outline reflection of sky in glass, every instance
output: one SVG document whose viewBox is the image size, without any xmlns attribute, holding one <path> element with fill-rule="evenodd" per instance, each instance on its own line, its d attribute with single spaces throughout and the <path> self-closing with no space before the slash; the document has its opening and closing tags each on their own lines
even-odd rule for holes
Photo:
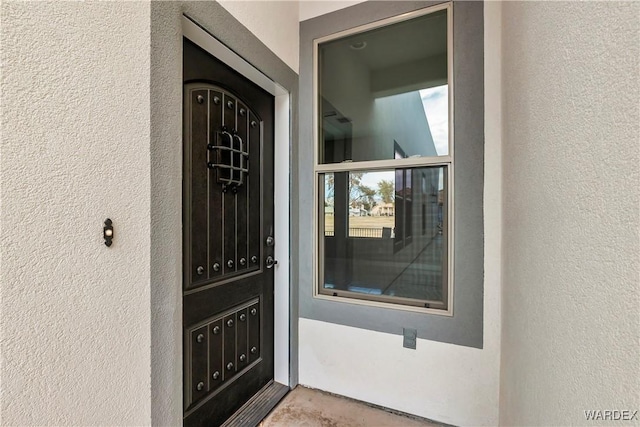
<svg viewBox="0 0 640 427">
<path fill-rule="evenodd" d="M 377 171 L 375 172 L 367 172 L 363 174 L 362 179 L 362 183 L 367 186 L 373 189 L 378 190 L 378 182 L 383 180 L 390 181 L 395 184 L 395 171 Z M 376 195 L 375 199 L 379 200 L 379 195 Z"/>
<path fill-rule="evenodd" d="M 448 85 L 435 87 L 418 91 L 422 99 L 424 109 L 436 149 L 438 155 L 448 155 Z"/>
<path fill-rule="evenodd" d="M 324 183 L 324 187 L 325 199 L 328 201 L 333 201 L 334 195 L 334 191 L 333 186 L 331 183 L 333 179 L 333 175 L 331 174 L 326 174 L 325 176 Z"/>
</svg>

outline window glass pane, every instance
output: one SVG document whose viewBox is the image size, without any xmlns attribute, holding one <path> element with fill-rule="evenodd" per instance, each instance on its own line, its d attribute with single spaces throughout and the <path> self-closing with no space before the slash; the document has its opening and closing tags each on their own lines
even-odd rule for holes
<svg viewBox="0 0 640 427">
<path fill-rule="evenodd" d="M 399 298 L 412 300 L 409 304 L 442 308 L 446 305 L 447 228 L 446 211 L 447 199 L 446 166 L 373 171 L 343 172 L 320 174 L 320 205 L 324 209 L 323 224 L 320 228 L 320 238 L 324 256 L 321 260 L 321 293 L 393 302 Z"/>
<path fill-rule="evenodd" d="M 448 155 L 448 109 L 447 10 L 441 10 L 421 17 L 323 43 L 318 46 L 319 70 L 319 85 L 320 163 L 337 163 L 350 160 L 360 161 Z"/>
</svg>

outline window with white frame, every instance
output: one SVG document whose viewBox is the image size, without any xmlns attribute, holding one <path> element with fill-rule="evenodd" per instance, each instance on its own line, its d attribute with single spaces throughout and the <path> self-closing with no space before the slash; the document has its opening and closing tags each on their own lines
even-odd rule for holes
<svg viewBox="0 0 640 427">
<path fill-rule="evenodd" d="M 363 26 L 314 40 L 316 174 L 316 296 L 376 305 L 450 313 L 452 289 L 453 184 L 452 85 L 452 20 L 450 3 L 440 5 Z"/>
</svg>

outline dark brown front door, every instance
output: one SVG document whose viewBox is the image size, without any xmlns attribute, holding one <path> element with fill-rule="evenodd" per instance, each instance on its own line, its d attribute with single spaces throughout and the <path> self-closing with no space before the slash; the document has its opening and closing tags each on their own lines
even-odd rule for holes
<svg viewBox="0 0 640 427">
<path fill-rule="evenodd" d="M 184 135 L 183 216 L 184 258 L 183 263 L 184 425 L 219 425 L 273 379 L 273 298 L 274 280 L 273 265 L 274 247 L 273 180 L 274 98 L 269 94 L 189 41 L 184 39 Z"/>
</svg>

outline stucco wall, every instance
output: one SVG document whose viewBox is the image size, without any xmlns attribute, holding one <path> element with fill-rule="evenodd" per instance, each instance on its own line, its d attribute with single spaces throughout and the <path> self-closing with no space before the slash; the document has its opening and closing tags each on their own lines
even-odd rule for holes
<svg viewBox="0 0 640 427">
<path fill-rule="evenodd" d="M 299 13 L 297 1 L 286 0 L 282 1 L 270 0 L 251 0 L 247 1 L 229 0 L 219 0 L 220 4 L 257 37 L 293 70 L 298 73 L 299 43 L 298 45 L 299 35 L 298 27 Z"/>
<path fill-rule="evenodd" d="M 484 332 L 483 349 L 478 349 L 419 339 L 416 350 L 403 349 L 401 336 L 372 331 L 308 319 L 300 319 L 300 383 L 365 401 L 455 425 L 498 425 L 499 369 L 500 364 L 501 234 L 501 125 L 500 31 L 501 11 L 499 3 L 487 2 L 484 9 L 485 53 L 485 115 L 484 252 Z M 305 2 L 301 2 L 301 17 L 311 16 L 313 11 L 305 11 Z M 340 9 L 338 2 L 332 2 L 335 8 L 325 12 Z M 342 6 L 351 6 L 346 1 Z"/>
<path fill-rule="evenodd" d="M 0 163 L 2 198 L 0 245 L 2 258 L 1 349 L 2 356 L 0 405 L 1 425 L 143 425 L 151 423 L 150 409 L 149 200 L 149 4 L 145 2 L 77 3 L 3 1 L 1 7 L 2 76 L 1 83 L 2 158 Z M 103 245 L 102 227 L 107 216 L 115 222 L 115 240 L 111 249 Z"/>
<path fill-rule="evenodd" d="M 587 422 L 583 410 L 636 410 L 640 408 L 640 315 L 639 208 L 640 204 L 639 165 L 640 116 L 639 112 L 640 4 L 632 2 L 506 2 L 503 10 L 504 110 L 504 251 L 503 342 L 500 422 L 505 425 L 611 425 L 613 421 Z"/>
<path fill-rule="evenodd" d="M 351 6 L 366 1 L 364 0 L 350 0 L 346 1 L 344 0 L 340 1 L 332 0 L 301 0 L 299 7 L 299 15 L 300 21 L 305 20 Z"/>
</svg>

